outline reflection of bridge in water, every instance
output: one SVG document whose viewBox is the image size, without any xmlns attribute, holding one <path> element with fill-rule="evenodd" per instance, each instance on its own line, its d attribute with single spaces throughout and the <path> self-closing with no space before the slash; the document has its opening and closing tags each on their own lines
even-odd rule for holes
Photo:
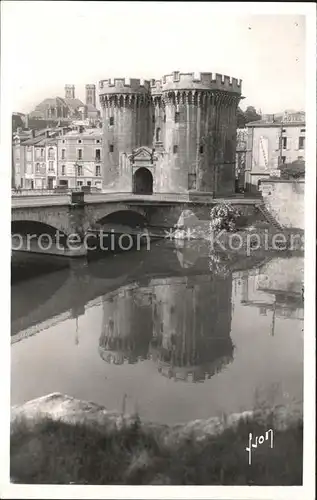
<svg viewBox="0 0 317 500">
<path fill-rule="evenodd" d="M 148 283 L 152 278 L 191 275 L 202 275 L 208 272 L 208 258 L 204 257 L 192 262 L 186 257 L 186 266 L 183 268 L 182 255 L 186 255 L 186 250 L 173 251 L 174 246 L 171 242 L 172 249 L 165 242 L 164 245 L 159 244 L 152 246 L 151 251 L 129 252 L 127 258 L 124 254 L 108 257 L 88 264 L 75 260 L 71 260 L 71 268 L 61 270 L 32 279 L 32 295 L 30 289 L 29 281 L 23 281 L 12 285 L 11 316 L 11 344 L 68 319 L 75 318 L 85 313 L 85 308 L 93 305 L 97 302 L 102 302 L 104 295 L 128 283 Z M 37 258 L 42 259 L 42 255 Z"/>
</svg>

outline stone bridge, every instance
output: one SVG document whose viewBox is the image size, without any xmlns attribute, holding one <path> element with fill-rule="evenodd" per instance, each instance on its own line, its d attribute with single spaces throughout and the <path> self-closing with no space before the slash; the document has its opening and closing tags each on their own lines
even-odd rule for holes
<svg viewBox="0 0 317 500">
<path fill-rule="evenodd" d="M 181 221 L 185 211 L 190 212 L 199 220 L 208 221 L 210 208 L 213 204 L 229 200 L 216 199 L 206 196 L 200 196 L 196 199 L 188 194 L 182 195 L 160 195 L 141 196 L 122 193 L 115 194 L 105 193 L 95 194 L 77 193 L 77 199 L 71 194 L 61 194 L 17 196 L 12 196 L 12 232 L 30 233 L 30 223 L 33 230 L 36 226 L 38 232 L 46 233 L 49 228 L 67 235 L 76 234 L 82 236 L 91 229 L 110 227 L 123 226 L 131 228 L 149 226 L 163 228 L 170 228 L 176 225 L 182 225 Z M 230 198 L 230 202 L 243 207 L 248 213 L 252 213 L 257 199 L 240 197 Z"/>
</svg>

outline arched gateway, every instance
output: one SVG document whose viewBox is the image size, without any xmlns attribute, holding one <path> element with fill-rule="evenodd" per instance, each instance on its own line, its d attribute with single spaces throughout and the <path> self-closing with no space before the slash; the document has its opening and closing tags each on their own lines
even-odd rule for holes
<svg viewBox="0 0 317 500">
<path fill-rule="evenodd" d="M 146 167 L 141 167 L 134 173 L 133 180 L 133 193 L 136 194 L 153 194 L 153 178 L 152 174 L 149 169 L 145 168 Z"/>
</svg>

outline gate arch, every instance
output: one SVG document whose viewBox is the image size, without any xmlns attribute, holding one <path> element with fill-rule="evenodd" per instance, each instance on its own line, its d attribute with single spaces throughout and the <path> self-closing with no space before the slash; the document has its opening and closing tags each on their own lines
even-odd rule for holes
<svg viewBox="0 0 317 500">
<path fill-rule="evenodd" d="M 136 194 L 153 194 L 153 178 L 152 174 L 149 169 L 145 167 L 141 167 L 134 173 L 133 180 L 133 193 Z"/>
</svg>

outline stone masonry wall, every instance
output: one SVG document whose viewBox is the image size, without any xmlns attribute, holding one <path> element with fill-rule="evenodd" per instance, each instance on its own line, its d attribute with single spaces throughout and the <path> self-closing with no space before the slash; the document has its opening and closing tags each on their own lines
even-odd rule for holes
<svg viewBox="0 0 317 500">
<path fill-rule="evenodd" d="M 304 180 L 294 180 L 269 179 L 261 181 L 261 189 L 264 202 L 268 210 L 282 226 L 290 228 L 304 229 L 304 225 L 305 221 L 304 216 L 304 202 L 305 184 Z"/>
</svg>

